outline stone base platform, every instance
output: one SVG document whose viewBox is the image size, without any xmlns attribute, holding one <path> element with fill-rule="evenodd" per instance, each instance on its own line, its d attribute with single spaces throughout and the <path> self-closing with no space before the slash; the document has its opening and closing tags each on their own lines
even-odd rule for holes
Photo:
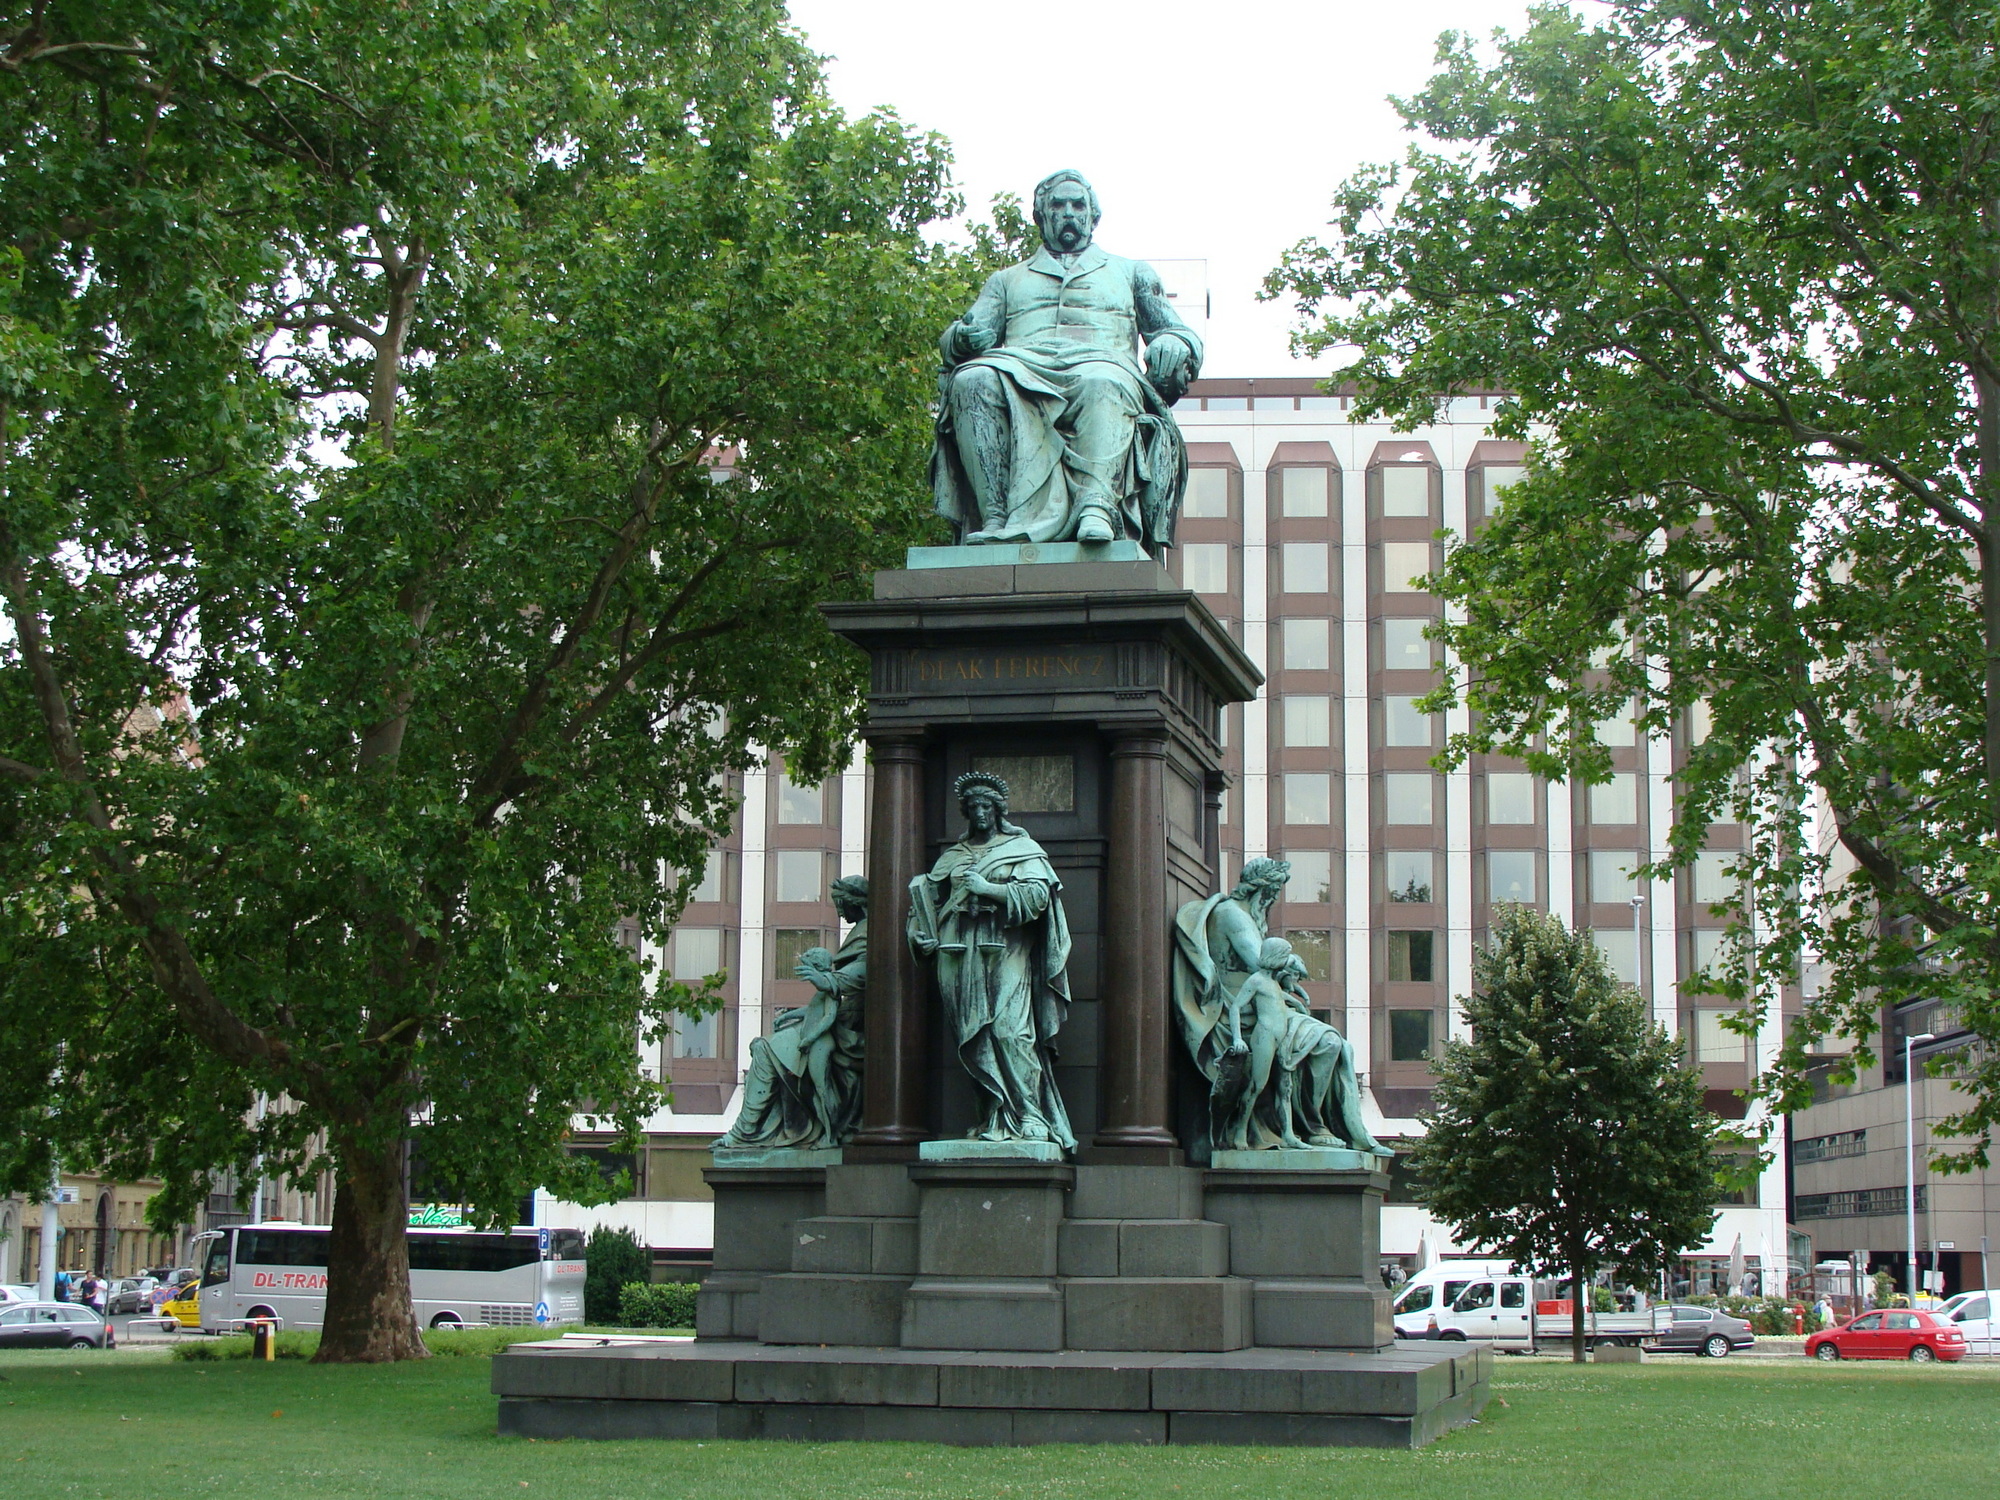
<svg viewBox="0 0 2000 1500">
<path fill-rule="evenodd" d="M 571 1339 L 514 1345 L 493 1361 L 492 1390 L 499 1398 L 499 1431 L 542 1439 L 742 1439 L 916 1441 L 979 1447 L 1057 1443 L 1206 1444 L 1415 1448 L 1476 1417 L 1490 1396 L 1491 1351 L 1459 1345 L 1403 1345 L 1376 1352 L 1252 1349 L 1223 1353 L 997 1352 Z"/>
</svg>

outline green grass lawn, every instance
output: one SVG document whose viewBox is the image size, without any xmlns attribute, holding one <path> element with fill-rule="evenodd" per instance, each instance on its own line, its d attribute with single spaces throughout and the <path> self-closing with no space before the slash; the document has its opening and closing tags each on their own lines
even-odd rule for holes
<svg viewBox="0 0 2000 1500">
<path fill-rule="evenodd" d="M 1807 1365 L 1733 1359 L 1594 1368 L 1502 1358 L 1486 1419 L 1414 1454 L 1332 1450 L 1069 1448 L 960 1450 L 916 1445 L 717 1443 L 539 1443 L 495 1436 L 488 1359 L 468 1356 L 386 1368 L 174 1361 L 157 1352 L 0 1354 L 0 1493 L 133 1499 L 213 1495 L 402 1497 L 603 1496 L 740 1497 L 1131 1497 L 1135 1500 L 1189 1500 L 1209 1496 L 1437 1497 L 1441 1500 L 1794 1497 L 1992 1494 L 2000 1442 L 2000 1366 Z"/>
</svg>

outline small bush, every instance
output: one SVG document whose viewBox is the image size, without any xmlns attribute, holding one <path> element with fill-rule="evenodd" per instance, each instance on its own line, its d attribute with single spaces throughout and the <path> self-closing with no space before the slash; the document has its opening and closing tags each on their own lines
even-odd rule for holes
<svg viewBox="0 0 2000 1500">
<path fill-rule="evenodd" d="M 598 1228 L 589 1237 L 586 1248 L 585 1321 L 597 1325 L 611 1325 L 619 1320 L 622 1289 L 630 1283 L 650 1281 L 652 1260 L 649 1249 L 639 1243 L 632 1231 L 622 1228 Z"/>
<path fill-rule="evenodd" d="M 655 1284 L 633 1281 L 621 1290 L 619 1326 L 634 1328 L 687 1329 L 694 1327 L 697 1284 L 678 1282 Z"/>
<path fill-rule="evenodd" d="M 515 1343 L 561 1336 L 561 1327 L 495 1327 L 486 1328 L 426 1330 L 423 1339 L 434 1357 L 488 1357 Z M 172 1356 L 178 1360 L 207 1361 L 250 1359 L 253 1354 L 253 1339 L 248 1334 L 184 1339 L 173 1346 Z M 310 1360 L 317 1351 L 321 1336 L 316 1332 L 280 1332 L 276 1337 L 275 1357 L 282 1360 Z"/>
</svg>

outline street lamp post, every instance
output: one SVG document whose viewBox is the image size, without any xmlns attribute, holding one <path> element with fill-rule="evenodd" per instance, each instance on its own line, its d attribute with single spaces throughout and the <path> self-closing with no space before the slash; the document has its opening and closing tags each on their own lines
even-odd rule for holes
<svg viewBox="0 0 2000 1500">
<path fill-rule="evenodd" d="M 1935 1040 L 1935 1033 L 1927 1032 L 1912 1036 L 1906 1034 L 1903 1045 L 1906 1098 L 1906 1219 L 1907 1225 L 1908 1283 L 1912 1310 L 1918 1306 L 1917 1287 L 1918 1281 L 1915 1194 L 1914 1108 L 1915 1080 L 1911 1068 L 1911 1048 L 1915 1043 Z"/>
</svg>

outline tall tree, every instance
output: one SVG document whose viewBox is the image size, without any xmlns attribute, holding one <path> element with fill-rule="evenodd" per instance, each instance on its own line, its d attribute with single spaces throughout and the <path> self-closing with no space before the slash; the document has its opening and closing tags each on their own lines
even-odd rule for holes
<svg viewBox="0 0 2000 1500">
<path fill-rule="evenodd" d="M 1448 1041 L 1434 1064 L 1437 1079 L 1425 1131 L 1410 1158 L 1421 1200 L 1461 1238 L 1512 1258 L 1524 1271 L 1573 1277 L 1572 1358 L 1585 1359 L 1586 1298 L 1597 1270 L 1614 1267 L 1637 1276 L 1669 1265 L 1685 1246 L 1703 1241 L 1715 1219 L 1710 1205 L 1716 1192 L 1715 1121 L 1705 1107 L 1699 1073 L 1685 1066 L 1682 1047 L 1653 1021 L 1641 995 L 1613 980 L 1591 938 L 1567 931 L 1559 918 L 1519 906 L 1502 906 L 1488 946 L 1474 955 L 1474 993 L 1463 1006 L 1470 1039 Z"/>
<path fill-rule="evenodd" d="M 1365 412 L 1422 420 L 1443 393 L 1477 382 L 1506 387 L 1496 430 L 1536 440 L 1532 468 L 1484 528 L 1450 552 L 1438 588 L 1465 611 L 1445 632 L 1467 667 L 1458 684 L 1477 721 L 1452 752 L 1504 748 L 1548 774 L 1600 779 L 1609 765 L 1592 726 L 1636 703 L 1648 730 L 1684 735 L 1674 859 L 1689 860 L 1715 822 L 1749 825 L 1735 957 L 1713 985 L 1752 1007 L 1812 948 L 1832 975 L 1765 1083 L 1781 1105 L 1801 1099 L 1801 1071 L 1820 1036 L 1842 1031 L 1866 1045 L 1885 1002 L 1938 998 L 1984 1043 L 1961 1067 L 1965 1106 L 1946 1127 L 1974 1139 L 1962 1163 L 1981 1162 L 2000 1113 L 2000 557 L 2000 4 L 1972 0 L 1618 0 L 1598 25 L 1548 6 L 1488 64 L 1463 37 L 1440 43 L 1440 70 L 1403 116 L 1445 148 L 1359 174 L 1340 190 L 1336 237 L 1295 250 L 1269 283 L 1310 310 L 1341 300 L 1302 337 L 1312 350 L 1352 342 Z"/>
<path fill-rule="evenodd" d="M 815 612 L 920 533 L 931 337 L 964 295 L 962 264 L 919 233 L 952 207 L 941 146 L 888 119 L 846 120 L 827 102 L 815 62 L 768 0 L 496 5 L 468 0 L 221 7 L 190 0 L 0 10 L 0 236 L 11 249 L 0 297 L 0 589 L 12 635 L 0 648 L 0 1141 L 8 1185 L 39 1188 L 54 1147 L 168 1180 L 160 1212 L 183 1212 L 216 1166 L 336 1173 L 324 1359 L 415 1358 L 402 1208 L 405 1140 L 421 1124 L 428 1167 L 492 1222 L 537 1182 L 589 1200 L 603 1185 L 561 1145 L 579 1109 L 631 1133 L 657 1097 L 637 1063 L 665 1008 L 704 1001 L 646 972 L 615 931 L 627 917 L 658 943 L 732 807 L 727 780 L 768 746 L 810 776 L 842 756 L 860 697 L 859 667 Z"/>
</svg>

